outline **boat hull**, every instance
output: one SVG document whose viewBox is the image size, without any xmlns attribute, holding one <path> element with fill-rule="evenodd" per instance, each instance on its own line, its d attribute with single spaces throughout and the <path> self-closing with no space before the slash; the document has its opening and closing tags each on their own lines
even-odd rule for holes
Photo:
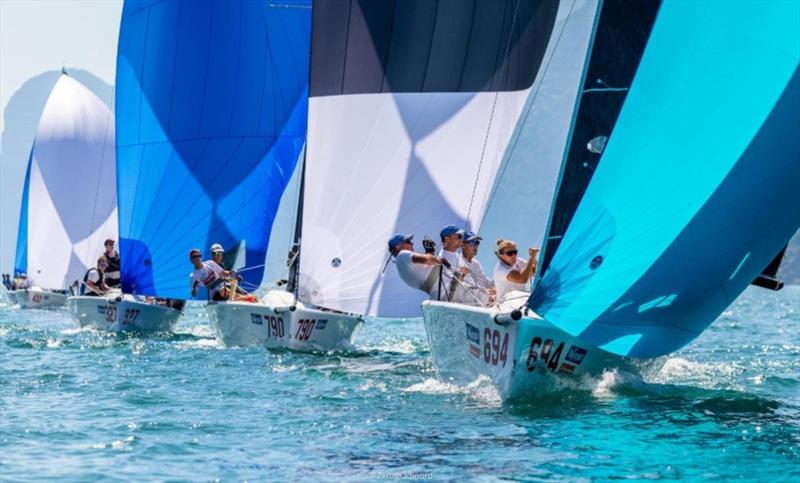
<svg viewBox="0 0 800 483">
<path fill-rule="evenodd" d="M 30 289 L 22 289 L 13 291 L 16 302 L 21 308 L 32 309 L 57 309 L 64 306 L 68 295 L 52 292 L 34 287 Z"/>
<path fill-rule="evenodd" d="M 300 351 L 352 351 L 354 338 L 364 322 L 360 316 L 310 308 L 299 302 L 295 304 L 292 295 L 286 292 L 275 293 L 271 292 L 263 300 L 256 303 L 236 302 L 213 302 L 206 307 L 218 340 L 225 346 L 261 346 L 269 348 L 281 348 Z"/>
<path fill-rule="evenodd" d="M 136 300 L 130 295 L 118 296 L 112 297 L 94 297 L 80 296 L 68 297 L 67 306 L 72 316 L 81 327 L 92 327 L 102 330 L 117 332 L 129 332 L 148 333 L 171 332 L 177 323 L 181 314 L 179 310 L 165 306 Z"/>
<path fill-rule="evenodd" d="M 447 302 L 425 301 L 422 306 L 425 326 L 434 365 L 440 378 L 461 385 L 467 385 L 483 377 L 490 380 L 503 400 L 533 399 L 564 386 L 567 379 L 577 380 L 582 375 L 596 376 L 609 369 L 636 371 L 634 361 L 608 353 L 564 332 L 530 311 L 519 320 L 501 324 L 495 321 L 495 315 L 511 312 L 512 307 L 490 308 L 471 307 Z"/>
<path fill-rule="evenodd" d="M 5 291 L 4 293 L 8 301 L 11 305 L 13 305 L 17 303 L 16 299 L 16 295 L 14 291 Z"/>
</svg>

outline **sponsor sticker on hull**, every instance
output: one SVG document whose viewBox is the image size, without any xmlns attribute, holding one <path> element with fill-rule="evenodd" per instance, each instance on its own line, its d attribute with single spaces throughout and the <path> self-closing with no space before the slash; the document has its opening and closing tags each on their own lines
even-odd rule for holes
<svg viewBox="0 0 800 483">
<path fill-rule="evenodd" d="M 466 327 L 466 336 L 468 343 L 468 350 L 471 355 L 477 358 L 480 358 L 480 332 L 478 328 L 468 323 L 465 323 Z"/>
</svg>

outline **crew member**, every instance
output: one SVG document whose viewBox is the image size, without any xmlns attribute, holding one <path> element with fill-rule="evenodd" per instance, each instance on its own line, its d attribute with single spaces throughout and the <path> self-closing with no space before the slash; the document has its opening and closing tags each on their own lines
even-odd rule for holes
<svg viewBox="0 0 800 483">
<path fill-rule="evenodd" d="M 198 285 L 202 284 L 207 288 L 211 296 L 212 300 L 218 301 L 227 300 L 229 295 L 225 280 L 232 273 L 225 270 L 218 264 L 212 260 L 202 261 L 202 257 L 201 252 L 197 249 L 192 249 L 189 254 L 190 260 L 194 267 L 194 269 L 190 275 L 191 292 L 193 297 L 197 296 Z"/>
<path fill-rule="evenodd" d="M 448 261 L 432 254 L 422 254 L 413 252 L 413 234 L 396 234 L 388 241 L 388 249 L 395 262 L 399 276 L 410 287 L 427 292 L 433 299 L 445 298 L 440 274 L 442 265 L 449 265 Z"/>
<path fill-rule="evenodd" d="M 111 239 L 107 239 L 104 244 L 105 248 L 105 251 L 103 255 L 106 259 L 108 264 L 105 274 L 105 282 L 108 287 L 113 288 L 119 288 L 121 275 L 120 271 L 121 269 L 119 253 L 114 250 L 115 240 Z"/>
<path fill-rule="evenodd" d="M 518 251 L 515 242 L 510 240 L 498 239 L 496 254 L 498 261 L 495 267 L 494 276 L 497 300 L 501 301 L 504 296 L 510 292 L 517 291 L 530 292 L 530 281 L 535 274 L 539 248 L 528 248 L 529 259 L 525 260 L 517 257 Z"/>
<path fill-rule="evenodd" d="M 87 296 L 101 296 L 106 294 L 109 290 L 105 277 L 105 273 L 108 267 L 108 262 L 105 256 L 99 256 L 96 267 L 90 268 L 83 277 L 84 287 L 83 294 Z"/>
</svg>

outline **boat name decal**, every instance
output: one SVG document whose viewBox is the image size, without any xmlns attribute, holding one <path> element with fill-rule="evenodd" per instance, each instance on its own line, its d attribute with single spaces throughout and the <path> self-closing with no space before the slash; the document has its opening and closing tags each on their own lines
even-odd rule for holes
<svg viewBox="0 0 800 483">
<path fill-rule="evenodd" d="M 474 357 L 480 359 L 480 332 L 478 328 L 468 323 L 465 323 L 466 329 L 466 335 L 468 343 L 468 349 L 470 354 Z"/>
</svg>

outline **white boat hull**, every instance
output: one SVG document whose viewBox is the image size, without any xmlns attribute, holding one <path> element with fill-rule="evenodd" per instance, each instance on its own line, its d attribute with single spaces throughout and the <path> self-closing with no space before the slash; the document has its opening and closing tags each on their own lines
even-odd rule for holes
<svg viewBox="0 0 800 483">
<path fill-rule="evenodd" d="M 91 326 L 101 330 L 120 332 L 125 331 L 146 333 L 171 332 L 177 323 L 182 311 L 169 307 L 135 300 L 131 295 L 121 295 L 102 297 L 78 296 L 70 297 L 67 301 L 67 307 L 73 317 L 81 327 Z"/>
<path fill-rule="evenodd" d="M 461 385 L 467 385 L 483 377 L 489 379 L 496 388 L 502 400 L 517 399 L 530 399 L 562 387 L 565 378 L 578 378 L 583 375 L 597 376 L 607 369 L 636 370 L 632 360 L 608 353 L 564 332 L 530 311 L 519 320 L 501 324 L 495 321 L 495 315 L 510 312 L 514 307 L 488 308 L 472 307 L 448 302 L 426 301 L 422 306 L 424 321 L 434 365 L 440 378 Z"/>
<path fill-rule="evenodd" d="M 5 291 L 4 293 L 9 303 L 12 305 L 16 304 L 16 295 L 14 291 Z"/>
<path fill-rule="evenodd" d="M 219 341 L 226 346 L 263 346 L 269 348 L 282 348 L 300 351 L 345 351 L 352 350 L 355 338 L 364 321 L 360 316 L 310 308 L 299 302 L 295 303 L 291 293 L 279 291 L 272 291 L 260 301 L 255 303 L 239 302 L 212 302 L 206 308 Z"/>
<path fill-rule="evenodd" d="M 67 294 L 52 292 L 35 287 L 28 289 L 21 289 L 13 291 L 16 302 L 21 308 L 40 309 L 56 309 L 64 306 L 67 298 Z"/>
</svg>

